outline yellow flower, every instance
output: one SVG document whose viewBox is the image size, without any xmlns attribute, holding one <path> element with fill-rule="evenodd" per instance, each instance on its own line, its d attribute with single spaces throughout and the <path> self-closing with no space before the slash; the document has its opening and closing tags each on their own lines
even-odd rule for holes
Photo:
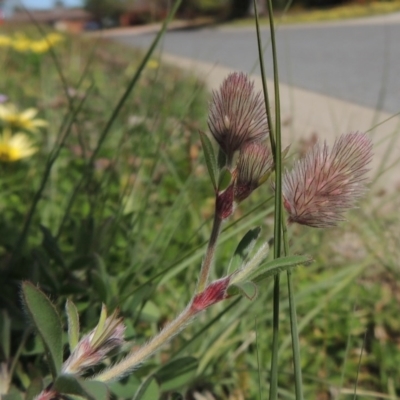
<svg viewBox="0 0 400 400">
<path fill-rule="evenodd" d="M 22 34 L 17 34 L 19 35 L 15 35 L 15 39 L 12 40 L 11 44 L 15 51 L 24 52 L 29 50 L 31 45 L 31 41 L 29 38 Z"/>
<path fill-rule="evenodd" d="M 46 41 L 52 45 L 54 45 L 64 40 L 64 38 L 61 34 L 54 32 L 53 33 L 49 33 L 46 37 Z"/>
<path fill-rule="evenodd" d="M 50 49 L 51 45 L 52 44 L 45 40 L 47 39 L 41 39 L 43 40 L 32 41 L 30 45 L 30 50 L 35 53 L 44 53 L 48 51 Z"/>
<path fill-rule="evenodd" d="M 154 59 L 150 59 L 147 64 L 147 68 L 150 69 L 157 69 L 159 67 L 159 63 L 158 61 Z"/>
<path fill-rule="evenodd" d="M 9 37 L 4 35 L 0 35 L 0 47 L 9 47 L 11 45 L 12 41 Z"/>
<path fill-rule="evenodd" d="M 36 152 L 37 148 L 33 146 L 32 142 L 26 134 L 19 132 L 13 135 L 9 129 L 5 129 L 0 136 L 0 162 L 14 162 L 19 160 L 30 156 Z"/>
<path fill-rule="evenodd" d="M 35 118 L 38 112 L 38 110 L 34 108 L 29 108 L 22 112 L 18 112 L 17 108 L 12 104 L 0 104 L 0 120 L 4 121 L 4 124 L 11 128 L 24 130 L 32 132 L 37 132 L 38 128 L 47 126 L 47 122 L 44 120 Z"/>
</svg>

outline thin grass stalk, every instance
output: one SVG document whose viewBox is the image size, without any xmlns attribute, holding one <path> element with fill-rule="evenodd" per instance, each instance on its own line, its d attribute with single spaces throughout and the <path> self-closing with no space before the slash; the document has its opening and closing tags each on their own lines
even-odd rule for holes
<svg viewBox="0 0 400 400">
<path fill-rule="evenodd" d="M 369 129 L 364 132 L 367 133 L 371 132 L 375 129 L 381 125 L 385 124 L 385 123 L 394 118 L 400 115 L 400 111 L 396 112 L 398 113 L 393 114 L 389 117 L 378 123 L 374 125 Z"/>
<path fill-rule="evenodd" d="M 300 351 L 299 334 L 297 322 L 297 318 L 296 305 L 293 282 L 292 275 L 292 271 L 288 269 L 287 274 L 288 296 L 289 306 L 289 310 L 291 333 L 292 348 L 294 372 L 295 380 L 295 391 L 297 400 L 301 400 L 304 398 L 303 394 L 302 381 L 301 358 Z M 287 230 L 287 226 L 284 220 L 284 216 L 282 213 L 282 229 L 283 233 L 284 255 L 287 256 L 289 255 L 289 244 Z"/>
<path fill-rule="evenodd" d="M 361 367 L 361 362 L 365 345 L 367 333 L 367 331 L 365 331 L 363 341 L 363 345 L 362 345 L 358 363 L 356 379 L 354 389 L 354 393 L 353 400 L 356 400 L 357 396 L 357 391 L 359 376 L 360 371 Z"/>
<path fill-rule="evenodd" d="M 296 304 L 295 300 L 293 283 L 292 278 L 292 273 L 289 269 L 287 272 L 288 296 L 290 321 L 292 344 L 293 364 L 294 368 L 296 400 L 303 400 L 302 376 L 300 351 L 299 336 L 297 322 Z"/>
<path fill-rule="evenodd" d="M 277 400 L 278 382 L 278 357 L 279 323 L 279 310 L 280 306 L 279 302 L 280 292 L 280 274 L 276 274 L 274 277 L 273 302 L 273 330 L 272 343 L 271 360 L 270 379 L 270 383 L 269 400 Z"/>
<path fill-rule="evenodd" d="M 342 390 L 344 386 L 344 381 L 347 363 L 349 353 L 351 346 L 351 332 L 349 332 L 347 340 L 346 347 L 342 369 L 340 380 L 339 390 L 338 399 L 336 400 L 340 400 L 342 392 Z M 355 305 L 353 308 L 353 313 L 355 310 Z"/>
<path fill-rule="evenodd" d="M 271 148 L 272 153 L 274 158 L 274 162 L 276 162 L 275 158 L 276 154 L 275 134 L 273 127 L 271 114 L 270 109 L 270 103 L 268 93 L 267 81 L 266 78 L 264 61 L 262 44 L 257 5 L 257 0 L 253 0 L 255 14 L 256 32 L 257 37 L 258 51 L 260 67 L 262 81 L 264 100 L 265 105 L 266 109 L 267 120 L 269 129 L 269 136 Z"/>
<path fill-rule="evenodd" d="M 275 201 L 274 224 L 274 258 L 279 258 L 281 255 L 282 202 L 281 193 L 282 193 L 281 162 L 281 135 L 280 112 L 279 80 L 277 62 L 276 44 L 275 37 L 272 1 L 268 0 L 268 6 L 272 49 L 274 80 L 275 116 L 275 136 L 272 127 L 272 120 L 269 109 L 270 109 L 265 76 L 265 70 L 263 60 L 263 52 L 260 35 L 260 30 L 258 20 L 258 14 L 256 0 L 253 1 L 255 13 L 256 24 L 261 73 L 263 82 L 263 89 L 270 131 L 270 140 L 275 166 Z M 273 333 L 272 346 L 271 365 L 270 384 L 269 399 L 273 400 L 277 399 L 278 378 L 278 350 L 279 328 L 279 308 L 280 286 L 280 276 L 278 273 L 274 278 L 273 303 Z"/>
</svg>

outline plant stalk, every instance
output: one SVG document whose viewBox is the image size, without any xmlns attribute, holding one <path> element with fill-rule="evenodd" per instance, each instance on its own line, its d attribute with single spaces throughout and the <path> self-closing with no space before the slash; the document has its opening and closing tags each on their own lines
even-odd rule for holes
<svg viewBox="0 0 400 400">
<path fill-rule="evenodd" d="M 114 381 L 123 377 L 137 367 L 155 352 L 169 341 L 176 335 L 182 331 L 198 312 L 197 312 L 191 308 L 192 302 L 190 302 L 187 308 L 174 320 L 147 343 L 139 349 L 132 352 L 124 359 L 110 368 L 93 378 L 97 381 L 106 382 Z"/>
<path fill-rule="evenodd" d="M 208 244 L 205 256 L 201 268 L 199 279 L 196 290 L 196 293 L 200 293 L 204 290 L 206 286 L 208 281 L 211 268 L 213 261 L 217 243 L 222 224 L 222 220 L 215 212 L 211 235 Z"/>
</svg>

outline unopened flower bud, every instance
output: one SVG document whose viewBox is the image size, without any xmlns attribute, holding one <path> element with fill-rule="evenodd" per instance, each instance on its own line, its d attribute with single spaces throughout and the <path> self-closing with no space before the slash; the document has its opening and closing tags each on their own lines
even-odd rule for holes
<svg viewBox="0 0 400 400">
<path fill-rule="evenodd" d="M 342 136 L 336 140 L 331 151 L 326 143 L 321 146 L 318 142 L 304 158 L 298 161 L 290 172 L 286 172 L 283 178 L 283 188 L 284 206 L 289 214 L 289 222 L 295 222 L 313 227 L 329 227 L 334 226 L 343 219 L 343 213 L 355 205 L 356 201 L 364 194 L 367 168 L 367 164 L 372 160 L 372 142 L 364 133 L 351 133 Z"/>
<path fill-rule="evenodd" d="M 122 318 L 117 318 L 117 311 L 105 319 L 106 313 L 104 305 L 98 326 L 80 340 L 71 354 L 62 366 L 62 372 L 77 375 L 81 375 L 85 370 L 98 364 L 105 359 L 110 352 L 116 348 L 124 344 L 124 336 L 125 326 L 122 321 Z"/>
<path fill-rule="evenodd" d="M 261 92 L 254 93 L 254 83 L 250 81 L 244 73 L 231 73 L 223 82 L 218 92 L 213 90 L 213 96 L 209 108 L 208 126 L 213 136 L 227 156 L 228 162 L 232 162 L 233 154 L 241 148 L 244 144 L 262 140 L 266 138 L 268 134 L 268 128 L 264 102 L 262 99 Z"/>
</svg>

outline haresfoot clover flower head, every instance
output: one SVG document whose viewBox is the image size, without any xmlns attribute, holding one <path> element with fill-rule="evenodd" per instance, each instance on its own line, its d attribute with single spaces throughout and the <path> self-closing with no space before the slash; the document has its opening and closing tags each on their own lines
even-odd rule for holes
<svg viewBox="0 0 400 400">
<path fill-rule="evenodd" d="M 239 202 L 245 199 L 268 178 L 273 167 L 273 159 L 272 154 L 268 147 L 264 144 L 255 142 L 247 144 L 241 149 L 236 170 L 235 193 L 235 200 Z"/>
<path fill-rule="evenodd" d="M 290 172 L 285 172 L 283 179 L 283 188 L 284 206 L 289 214 L 289 222 L 295 222 L 312 227 L 332 227 L 342 220 L 344 212 L 355 205 L 356 201 L 364 194 L 366 178 L 367 166 L 372 157 L 372 143 L 365 133 L 352 133 L 343 135 L 336 140 L 331 151 L 325 141 L 322 145 L 317 142 L 304 158 L 298 161 Z"/>
<path fill-rule="evenodd" d="M 268 134 L 268 129 L 265 106 L 260 92 L 254 93 L 254 85 L 244 73 L 238 73 L 236 72 L 229 75 L 223 82 L 218 92 L 213 90 L 212 100 L 209 107 L 208 125 L 211 132 L 217 142 L 228 158 L 228 163 L 232 160 L 234 153 L 239 150 L 245 144 L 265 139 Z"/>
</svg>

